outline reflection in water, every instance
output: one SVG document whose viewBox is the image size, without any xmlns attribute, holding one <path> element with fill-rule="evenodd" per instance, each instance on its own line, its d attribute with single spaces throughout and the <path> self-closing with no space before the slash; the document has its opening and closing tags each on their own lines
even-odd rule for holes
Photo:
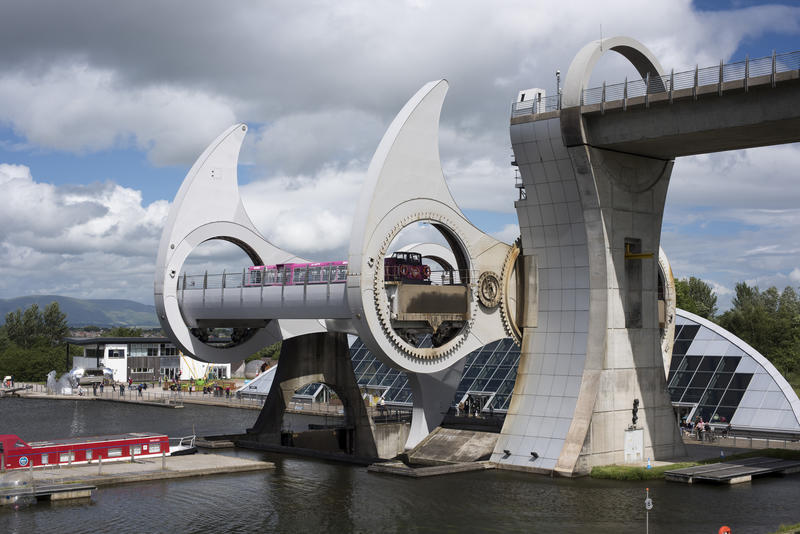
<svg viewBox="0 0 800 534">
<path fill-rule="evenodd" d="M 731 487 L 673 484 L 662 482 L 623 483 L 610 481 L 553 479 L 505 471 L 485 471 L 416 480 L 368 473 L 363 467 L 240 450 L 225 453 L 276 461 L 275 471 L 145 483 L 100 488 L 91 500 L 55 505 L 42 503 L 16 512 L 0 506 L 0 532 L 38 533 L 107 532 L 118 534 L 141 532 L 477 532 L 644 532 L 644 488 L 649 485 L 655 508 L 650 515 L 650 532 L 715 532 L 725 523 L 736 532 L 772 532 L 781 524 L 800 522 L 795 500 L 800 488 L 800 476 L 767 479 Z M 0 400 L 0 433 L 16 433 L 28 441 L 68 436 L 74 427 L 89 435 L 148 430 L 177 436 L 190 433 L 193 424 L 200 434 L 234 433 L 254 424 L 258 411 L 192 406 L 177 410 L 103 402 L 8 399 Z"/>
<path fill-rule="evenodd" d="M 79 406 L 79 401 L 73 401 L 74 403 L 72 414 L 72 421 L 70 427 L 70 436 L 77 436 L 86 435 L 87 427 L 84 418 L 84 410 L 81 410 Z"/>
</svg>

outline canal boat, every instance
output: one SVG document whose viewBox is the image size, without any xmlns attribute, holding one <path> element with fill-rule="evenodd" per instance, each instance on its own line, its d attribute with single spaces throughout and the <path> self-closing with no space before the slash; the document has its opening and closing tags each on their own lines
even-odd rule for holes
<svg viewBox="0 0 800 534">
<path fill-rule="evenodd" d="M 169 437 L 164 434 L 142 432 L 92 437 L 77 437 L 27 443 L 14 434 L 0 434 L 0 461 L 6 469 L 34 468 L 63 465 L 70 465 L 114 461 L 130 461 L 141 458 L 181 455 L 196 452 L 194 437 L 182 438 L 178 444 L 171 446 Z"/>
</svg>

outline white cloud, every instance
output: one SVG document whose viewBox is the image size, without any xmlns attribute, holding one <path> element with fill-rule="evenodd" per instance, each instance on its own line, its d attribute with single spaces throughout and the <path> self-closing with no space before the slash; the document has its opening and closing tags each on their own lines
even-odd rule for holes
<svg viewBox="0 0 800 534">
<path fill-rule="evenodd" d="M 250 183 L 240 188 L 245 207 L 254 223 L 269 241 L 286 250 L 302 255 L 312 255 L 312 259 L 322 258 L 321 254 L 337 254 L 343 258 L 350 236 L 350 229 L 364 174 L 358 170 L 339 170 L 325 167 L 313 178 L 305 176 L 285 176 Z"/>
<path fill-rule="evenodd" d="M 446 77 L 452 86 L 443 110 L 440 140 L 443 168 L 454 197 L 463 209 L 510 216 L 516 196 L 508 135 L 509 104 L 518 90 L 538 85 L 553 93 L 556 68 L 565 73 L 575 52 L 602 29 L 605 36 L 628 34 L 646 43 L 667 69 L 711 65 L 729 57 L 743 41 L 771 31 L 797 35 L 800 8 L 765 6 L 722 12 L 697 12 L 691 0 L 648 1 L 647 9 L 631 9 L 630 1 L 539 3 L 519 0 L 503 3 L 411 0 L 404 2 L 355 0 L 302 9 L 292 4 L 246 5 L 199 1 L 191 3 L 192 24 L 186 24 L 187 3 L 160 6 L 158 18 L 152 10 L 122 3 L 107 11 L 79 1 L 49 4 L 46 18 L 34 4 L 22 2 L 5 5 L 0 30 L 0 125 L 12 129 L 17 139 L 0 139 L 0 149 L 22 153 L 43 149 L 89 155 L 118 147 L 143 151 L 155 165 L 179 164 L 188 167 L 210 140 L 239 119 L 254 125 L 241 156 L 253 181 L 240 188 L 248 211 L 264 234 L 278 246 L 315 259 L 343 257 L 365 169 L 386 127 L 403 104 L 426 81 Z M 0 216 L 0 293 L 9 296 L 34 291 L 55 291 L 83 296 L 137 295 L 148 302 L 152 283 L 152 264 L 168 202 L 143 203 L 141 192 L 109 182 L 75 186 L 57 186 L 36 181 L 25 166 L 0 165 L 0 184 L 6 197 Z M 675 165 L 665 218 L 664 244 L 678 275 L 694 275 L 715 281 L 721 292 L 756 273 L 796 283 L 800 278 L 800 257 L 794 244 L 800 204 L 793 172 L 800 160 L 800 147 L 795 145 L 683 159 Z M 623 59 L 608 54 L 598 65 L 592 80 L 616 82 L 632 70 Z M 214 248 L 197 251 L 194 265 L 241 261 L 234 251 Z M 510 223 L 494 233 L 508 243 L 519 234 L 516 225 Z M 174 197 L 172 185 L 162 198 Z M 26 278 L 24 268 L 37 271 Z"/>
<path fill-rule="evenodd" d="M 515 224 L 507 224 L 500 230 L 491 234 L 494 237 L 499 240 L 508 244 L 513 244 L 516 239 L 520 237 L 520 230 L 519 225 Z"/>
<path fill-rule="evenodd" d="M 35 181 L 27 166 L 0 164 L 0 186 L 3 190 L 6 209 L 0 211 L 0 286 L 0 295 L 15 296 L 26 293 L 60 293 L 86 297 L 96 295 L 134 298 L 146 301 L 144 288 L 152 287 L 155 255 L 162 227 L 169 208 L 167 201 L 159 201 L 143 206 L 141 193 L 112 183 L 94 184 L 87 186 L 56 186 Z"/>
<path fill-rule="evenodd" d="M 228 98 L 187 87 L 157 83 L 142 87 L 125 87 L 115 71 L 93 67 L 84 63 L 55 64 L 42 73 L 21 72 L 0 74 L 0 119 L 12 124 L 16 133 L 38 147 L 80 153 L 92 152 L 121 147 L 134 147 L 146 152 L 154 163 L 161 165 L 190 162 L 205 145 L 225 128 L 235 122 L 235 116 Z"/>
</svg>

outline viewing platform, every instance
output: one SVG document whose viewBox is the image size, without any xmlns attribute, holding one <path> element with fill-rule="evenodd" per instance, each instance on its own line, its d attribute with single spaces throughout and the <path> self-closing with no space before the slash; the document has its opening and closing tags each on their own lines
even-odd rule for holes
<svg viewBox="0 0 800 534">
<path fill-rule="evenodd" d="M 761 457 L 754 457 L 734 461 L 703 465 L 674 470 L 665 472 L 665 480 L 687 483 L 705 482 L 721 484 L 735 484 L 749 482 L 755 477 L 778 474 L 783 475 L 800 472 L 800 461 Z"/>
</svg>

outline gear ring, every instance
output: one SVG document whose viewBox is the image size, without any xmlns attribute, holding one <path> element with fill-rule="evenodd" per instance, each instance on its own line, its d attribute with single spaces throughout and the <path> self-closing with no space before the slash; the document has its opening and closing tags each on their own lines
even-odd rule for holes
<svg viewBox="0 0 800 534">
<path fill-rule="evenodd" d="M 422 349 L 414 347 L 401 338 L 394 330 L 391 324 L 391 319 L 389 315 L 384 282 L 384 259 L 389 247 L 396 236 L 402 229 L 415 222 L 428 220 L 440 223 L 457 235 L 456 226 L 448 218 L 432 212 L 421 212 L 407 216 L 395 225 L 385 237 L 373 265 L 373 297 L 375 309 L 383 331 L 394 347 L 406 356 L 425 361 L 438 361 L 451 355 L 462 345 L 468 336 L 478 311 L 475 291 L 470 290 L 468 294 L 470 302 L 470 314 L 468 319 L 458 335 L 440 347 Z M 462 240 L 461 244 L 465 248 L 464 252 L 469 256 L 469 250 Z"/>
<path fill-rule="evenodd" d="M 502 291 L 500 285 L 500 281 L 497 274 L 491 271 L 485 271 L 479 276 L 478 283 L 478 296 L 482 305 L 488 308 L 495 308 L 500 304 L 502 297 Z"/>
<path fill-rule="evenodd" d="M 512 246 L 507 253 L 502 272 L 502 291 L 501 295 L 502 303 L 500 307 L 500 313 L 504 329 L 509 337 L 511 337 L 518 346 L 521 346 L 522 334 L 512 316 L 511 310 L 509 306 L 509 284 L 518 258 L 521 253 L 521 238 L 517 238 Z"/>
</svg>

